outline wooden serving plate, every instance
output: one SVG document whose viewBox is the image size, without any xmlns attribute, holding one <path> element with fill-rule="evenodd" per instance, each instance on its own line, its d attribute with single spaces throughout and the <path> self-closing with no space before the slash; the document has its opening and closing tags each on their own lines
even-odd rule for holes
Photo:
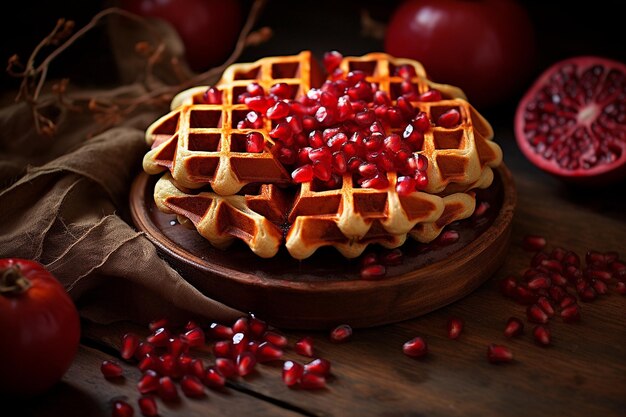
<svg viewBox="0 0 626 417">
<path fill-rule="evenodd" d="M 153 187 L 158 177 L 141 173 L 133 182 L 130 194 L 130 205 L 133 222 L 154 243 L 161 254 L 184 278 L 206 295 L 244 312 L 250 312 L 280 328 L 327 329 L 338 324 L 347 323 L 356 328 L 387 324 L 419 316 L 449 304 L 469 294 L 489 278 L 502 264 L 508 250 L 516 198 L 515 186 L 509 170 L 502 164 L 495 172 L 493 184 L 487 189 L 477 191 L 477 201 L 489 202 L 489 208 L 483 216 L 466 219 L 448 226 L 459 232 L 461 238 L 453 244 L 443 245 L 436 241 L 429 244 L 421 244 L 408 239 L 401 249 L 405 257 L 400 265 L 389 266 L 385 277 L 376 281 L 362 280 L 359 276 L 359 259 L 348 260 L 331 248 L 320 249 L 310 258 L 300 261 L 292 259 L 284 248 L 272 259 L 256 257 L 243 243 L 236 243 L 226 250 L 216 249 L 196 232 L 178 224 L 175 216 L 159 212 L 153 200 Z M 374 246 L 370 251 L 385 251 Z"/>
</svg>

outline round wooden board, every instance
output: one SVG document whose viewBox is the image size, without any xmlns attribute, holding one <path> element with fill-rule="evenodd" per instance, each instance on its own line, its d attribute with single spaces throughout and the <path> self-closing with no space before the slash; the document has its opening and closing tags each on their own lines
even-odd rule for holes
<svg viewBox="0 0 626 417">
<path fill-rule="evenodd" d="M 495 172 L 494 183 L 487 189 L 477 191 L 477 203 L 487 202 L 490 208 L 480 217 L 475 216 L 448 226 L 459 232 L 461 238 L 453 244 L 442 245 L 437 241 L 427 244 L 420 244 L 409 239 L 401 248 L 404 257 L 400 265 L 388 266 L 386 277 L 374 281 L 362 280 L 359 276 L 359 259 L 347 259 L 331 248 L 320 249 L 310 258 L 300 261 L 294 259 L 283 249 L 272 259 L 263 259 L 256 256 L 242 243 L 236 243 L 226 250 L 216 249 L 196 232 L 180 225 L 174 215 L 160 213 L 153 200 L 153 188 L 157 178 L 140 173 L 133 183 L 130 195 L 130 207 L 134 223 L 156 246 L 164 258 L 187 280 L 207 296 L 245 312 L 250 312 L 278 327 L 297 329 L 327 329 L 342 322 L 356 327 L 368 327 L 396 322 L 416 317 L 449 304 L 469 294 L 489 278 L 502 264 L 508 250 L 516 198 L 515 186 L 509 170 L 502 164 Z M 370 251 L 384 252 L 384 248 L 374 247 Z"/>
</svg>

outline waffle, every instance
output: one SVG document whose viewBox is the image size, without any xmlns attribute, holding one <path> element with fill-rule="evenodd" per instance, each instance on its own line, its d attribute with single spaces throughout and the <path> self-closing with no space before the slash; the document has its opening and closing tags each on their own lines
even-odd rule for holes
<svg viewBox="0 0 626 417">
<path fill-rule="evenodd" d="M 257 129 L 237 128 L 238 123 L 250 110 L 247 105 L 238 103 L 236 98 L 253 80 L 267 90 L 276 83 L 287 83 L 294 99 L 321 85 L 320 71 L 307 50 L 295 56 L 265 58 L 254 63 L 233 65 L 226 70 L 217 87 L 222 93 L 222 104 L 207 104 L 203 96 L 208 87 L 203 86 L 184 91 L 175 97 L 171 105 L 171 112 L 155 122 L 146 132 L 146 139 L 152 149 L 144 156 L 143 169 L 150 174 L 165 173 L 155 186 L 155 200 L 159 209 L 189 220 L 199 232 L 216 247 L 224 248 L 237 238 L 246 243 L 260 257 L 273 257 L 283 244 L 293 258 L 305 259 L 322 246 L 332 246 L 349 259 L 358 256 L 372 243 L 394 249 L 403 244 L 408 236 L 421 242 L 433 241 L 447 224 L 471 216 L 475 205 L 472 189 L 490 186 L 493 178 L 492 168 L 501 163 L 502 155 L 499 146 L 492 141 L 493 132 L 489 124 L 465 99 L 463 92 L 456 87 L 430 82 L 421 64 L 414 61 L 393 58 L 381 53 L 344 58 L 339 67 L 344 73 L 359 69 L 367 74 L 366 79 L 395 100 L 399 94 L 399 84 L 408 80 L 394 74 L 399 66 L 410 66 L 415 69 L 410 81 L 420 94 L 436 88 L 442 95 L 442 100 L 429 102 L 417 101 L 411 104 L 434 119 L 454 107 L 460 114 L 460 122 L 452 128 L 433 126 L 424 135 L 424 145 L 420 152 L 428 158 L 428 184 L 424 190 L 401 196 L 396 190 L 397 173 L 384 173 L 390 186 L 383 189 L 360 187 L 351 173 L 342 175 L 336 186 L 327 189 L 312 181 L 294 185 L 289 171 L 278 161 L 273 152 L 277 144 L 269 135 L 273 122 L 267 118 Z M 259 153 L 245 152 L 245 134 L 256 131 L 263 135 L 265 148 Z"/>
</svg>

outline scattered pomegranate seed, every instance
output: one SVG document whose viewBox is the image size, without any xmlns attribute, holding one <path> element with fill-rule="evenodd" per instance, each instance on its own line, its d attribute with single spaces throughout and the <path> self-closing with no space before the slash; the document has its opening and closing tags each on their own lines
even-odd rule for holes
<svg viewBox="0 0 626 417">
<path fill-rule="evenodd" d="M 232 337 L 234 333 L 232 328 L 223 325 L 218 323 L 212 323 L 209 328 L 207 335 L 214 339 L 227 339 Z"/>
<path fill-rule="evenodd" d="M 425 356 L 428 351 L 427 345 L 423 338 L 418 336 L 408 341 L 403 344 L 403 353 L 408 356 L 415 358 L 419 358 Z"/>
<path fill-rule="evenodd" d="M 147 337 L 147 341 L 155 346 L 159 347 L 166 346 L 170 338 L 170 332 L 165 328 L 158 328 L 154 333 Z"/>
<path fill-rule="evenodd" d="M 330 373 L 331 363 L 327 360 L 322 358 L 318 358 L 304 365 L 305 372 L 309 372 L 319 374 L 327 377 Z"/>
<path fill-rule="evenodd" d="M 294 346 L 295 351 L 299 354 L 305 356 L 310 357 L 314 357 L 313 340 L 310 336 L 305 336 L 297 341 Z"/>
<path fill-rule="evenodd" d="M 615 288 L 618 293 L 622 295 L 626 295 L 626 283 L 622 281 L 616 283 Z"/>
<path fill-rule="evenodd" d="M 508 347 L 501 345 L 493 344 L 489 344 L 487 348 L 487 357 L 488 361 L 495 364 L 498 363 L 510 363 L 513 359 L 513 355 L 511 351 Z"/>
<path fill-rule="evenodd" d="M 159 379 L 158 391 L 157 391 L 159 396 L 162 400 L 170 402 L 175 401 L 179 399 L 178 391 L 175 382 L 168 376 L 164 376 Z"/>
<path fill-rule="evenodd" d="M 530 251 L 535 251 L 535 252 L 543 250 L 546 246 L 547 242 L 545 238 L 541 236 L 535 235 L 526 235 L 523 239 L 522 246 L 525 250 Z"/>
<path fill-rule="evenodd" d="M 386 275 L 386 267 L 381 264 L 373 264 L 362 267 L 360 273 L 361 278 L 365 280 L 374 280 L 382 278 Z"/>
<path fill-rule="evenodd" d="M 127 333 L 123 335 L 120 351 L 121 357 L 126 360 L 131 359 L 134 355 L 138 347 L 139 343 L 139 339 L 137 335 L 133 333 Z"/>
<path fill-rule="evenodd" d="M 159 328 L 166 328 L 169 326 L 169 322 L 166 318 L 162 318 L 160 319 L 154 320 L 149 323 L 149 330 L 153 332 L 157 330 Z"/>
<path fill-rule="evenodd" d="M 299 386 L 303 389 L 320 389 L 326 387 L 326 378 L 322 375 L 316 373 L 304 371 L 300 378 L 300 382 Z"/>
<path fill-rule="evenodd" d="M 504 331 L 504 335 L 509 338 L 517 336 L 523 333 L 524 326 L 523 322 L 519 319 L 515 317 L 510 317 L 507 321 L 506 326 Z"/>
<path fill-rule="evenodd" d="M 256 358 L 251 352 L 246 351 L 238 355 L 237 360 L 236 366 L 237 372 L 239 376 L 245 376 L 253 372 L 257 363 Z"/>
<path fill-rule="evenodd" d="M 263 339 L 268 342 L 275 346 L 282 348 L 286 347 L 288 344 L 288 340 L 285 336 L 274 331 L 266 331 L 263 336 Z"/>
<path fill-rule="evenodd" d="M 543 297 L 539 297 L 537 301 L 537 305 L 550 317 L 554 316 L 555 312 L 551 302 L 545 297 L 541 296 Z"/>
<path fill-rule="evenodd" d="M 114 361 L 104 360 L 101 365 L 101 372 L 105 378 L 117 378 L 121 377 L 123 373 L 123 369 L 118 363 Z"/>
<path fill-rule="evenodd" d="M 569 323 L 573 322 L 577 322 L 581 320 L 579 305 L 573 304 L 565 307 L 561 309 L 560 315 L 564 322 L 568 322 Z"/>
<path fill-rule="evenodd" d="M 499 284 L 501 292 L 505 297 L 515 298 L 517 294 L 516 290 L 517 286 L 517 283 L 514 277 L 509 276 L 499 281 Z"/>
<path fill-rule="evenodd" d="M 218 358 L 226 358 L 231 357 L 233 352 L 232 345 L 232 341 L 228 340 L 221 340 L 216 342 L 213 346 L 213 351 L 214 355 Z"/>
<path fill-rule="evenodd" d="M 550 345 L 551 341 L 551 333 L 548 327 L 539 325 L 533 329 L 533 336 L 536 342 L 541 345 L 544 346 Z"/>
<path fill-rule="evenodd" d="M 220 373 L 217 369 L 211 367 L 206 370 L 205 376 L 203 380 L 205 385 L 210 388 L 215 389 L 219 389 L 224 387 L 226 382 L 225 376 Z"/>
<path fill-rule="evenodd" d="M 158 416 L 158 410 L 156 402 L 153 396 L 143 396 L 138 399 L 138 405 L 141 412 L 143 416 L 149 417 L 153 417 Z"/>
<path fill-rule="evenodd" d="M 118 400 L 113 403 L 113 407 L 112 416 L 115 417 L 132 417 L 134 414 L 134 410 L 132 406 L 126 402 L 121 400 Z"/>
<path fill-rule="evenodd" d="M 158 391 L 159 385 L 159 377 L 157 373 L 153 370 L 147 370 L 142 376 L 137 385 L 138 391 L 142 394 L 146 394 Z"/>
<path fill-rule="evenodd" d="M 474 212 L 474 216 L 476 217 L 480 217 L 484 215 L 490 207 L 490 204 L 487 202 L 480 202 L 477 206 Z"/>
<path fill-rule="evenodd" d="M 443 232 L 442 232 L 438 239 L 438 242 L 442 245 L 448 245 L 454 243 L 458 241 L 460 236 L 458 232 L 454 230 L 447 230 Z"/>
<path fill-rule="evenodd" d="M 205 92 L 203 96 L 204 101 L 208 104 L 221 104 L 222 102 L 222 92 L 218 88 L 211 86 Z"/>
<path fill-rule="evenodd" d="M 283 365 L 282 378 L 285 384 L 289 387 L 295 386 L 299 384 L 304 371 L 303 365 L 293 361 L 285 361 Z"/>
<path fill-rule="evenodd" d="M 194 398 L 201 397 L 205 395 L 204 386 L 200 379 L 193 375 L 184 375 L 180 383 L 181 388 L 183 392 L 187 397 Z"/>
<path fill-rule="evenodd" d="M 527 308 L 527 317 L 529 321 L 536 323 L 540 323 L 544 324 L 549 321 L 549 317 L 547 313 L 540 308 L 537 304 L 533 304 Z"/>
<path fill-rule="evenodd" d="M 330 333 L 330 340 L 337 343 L 341 343 L 347 341 L 352 337 L 353 331 L 351 326 L 347 324 L 341 324 L 334 328 Z"/>
<path fill-rule="evenodd" d="M 258 362 L 266 362 L 280 359 L 283 354 L 283 350 L 275 346 L 268 342 L 264 342 L 259 344 L 255 352 L 256 356 Z"/>
<path fill-rule="evenodd" d="M 216 368 L 225 378 L 229 378 L 237 374 L 237 369 L 232 359 L 226 358 L 216 358 L 215 363 Z"/>
<path fill-rule="evenodd" d="M 265 141 L 263 135 L 259 132 L 249 132 L 246 137 L 246 152 L 251 153 L 261 153 L 264 148 L 264 143 Z"/>
<path fill-rule="evenodd" d="M 457 339 L 460 335 L 463 329 L 464 325 L 464 323 L 462 319 L 455 317 L 448 319 L 448 326 L 447 324 L 448 333 L 448 337 L 451 339 Z"/>
</svg>

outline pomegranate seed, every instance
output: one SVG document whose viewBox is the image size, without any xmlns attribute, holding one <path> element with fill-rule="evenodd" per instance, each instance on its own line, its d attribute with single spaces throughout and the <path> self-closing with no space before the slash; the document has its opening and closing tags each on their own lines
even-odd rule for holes
<svg viewBox="0 0 626 417">
<path fill-rule="evenodd" d="M 328 51 L 323 56 L 323 64 L 327 73 L 331 73 L 338 68 L 343 58 L 342 54 L 336 51 Z"/>
<path fill-rule="evenodd" d="M 587 265 L 591 265 L 595 266 L 602 267 L 606 265 L 606 259 L 605 255 L 597 251 L 591 250 L 586 253 L 585 260 L 587 264 Z"/>
<path fill-rule="evenodd" d="M 232 327 L 234 334 L 238 333 L 247 334 L 249 330 L 249 326 L 248 319 L 247 317 L 239 317 L 235 322 Z"/>
<path fill-rule="evenodd" d="M 523 239 L 522 246 L 525 250 L 530 251 L 539 251 L 543 250 L 546 246 L 547 242 L 545 238 L 541 236 L 535 235 L 526 235 Z"/>
<path fill-rule="evenodd" d="M 142 372 L 144 372 L 151 369 L 152 370 L 158 370 L 158 363 L 156 359 L 151 355 L 153 354 L 147 354 L 147 355 L 143 357 L 140 361 L 138 365 L 138 369 Z"/>
<path fill-rule="evenodd" d="M 464 324 L 463 320 L 459 318 L 453 317 L 448 320 L 448 326 L 447 324 L 448 333 L 448 337 L 451 339 L 457 339 L 460 335 L 463 329 L 464 325 Z"/>
<path fill-rule="evenodd" d="M 487 358 L 490 363 L 498 364 L 501 363 L 510 363 L 513 359 L 513 355 L 511 351 L 508 347 L 501 345 L 493 344 L 489 344 L 487 348 Z"/>
<path fill-rule="evenodd" d="M 578 294 L 581 300 L 586 302 L 590 302 L 596 299 L 596 291 L 591 286 L 587 285 L 584 286 L 578 290 Z"/>
<path fill-rule="evenodd" d="M 360 274 L 361 278 L 367 280 L 375 280 L 381 278 L 386 275 L 386 266 L 379 264 L 373 264 L 362 267 Z"/>
<path fill-rule="evenodd" d="M 268 342 L 262 342 L 257 348 L 255 353 L 257 358 L 257 362 L 266 362 L 279 359 L 283 356 L 283 350 L 275 346 Z"/>
<path fill-rule="evenodd" d="M 297 183 L 303 183 L 312 181 L 314 176 L 314 171 L 312 165 L 307 164 L 296 169 L 292 172 L 292 176 L 293 180 Z"/>
<path fill-rule="evenodd" d="M 539 297 L 537 301 L 537 305 L 549 316 L 547 317 L 552 317 L 555 313 L 553 306 L 547 298 L 542 296 L 543 297 Z"/>
<path fill-rule="evenodd" d="M 188 350 L 189 345 L 179 337 L 173 337 L 168 340 L 167 347 L 168 352 L 173 356 L 176 357 Z"/>
<path fill-rule="evenodd" d="M 236 356 L 247 350 L 249 342 L 249 337 L 244 333 L 235 333 L 232 338 L 232 351 L 234 356 Z"/>
<path fill-rule="evenodd" d="M 156 402 L 153 396 L 143 396 L 138 399 L 138 405 L 141 412 L 143 416 L 149 417 L 153 417 L 158 416 L 158 410 Z"/>
<path fill-rule="evenodd" d="M 584 271 L 584 275 L 592 279 L 601 280 L 605 282 L 609 282 L 612 278 L 612 273 L 608 271 L 604 270 L 591 269 L 587 269 Z"/>
<path fill-rule="evenodd" d="M 266 322 L 254 316 L 252 314 L 248 321 L 250 335 L 254 338 L 260 338 L 266 331 L 268 326 Z"/>
<path fill-rule="evenodd" d="M 112 414 L 113 417 L 132 417 L 134 414 L 134 410 L 132 406 L 126 402 L 121 400 L 116 400 L 113 405 L 113 409 Z"/>
<path fill-rule="evenodd" d="M 320 375 L 327 376 L 330 374 L 331 364 L 328 360 L 322 358 L 318 358 L 304 365 L 304 371 L 306 372 L 315 373 Z"/>
<path fill-rule="evenodd" d="M 491 205 L 487 202 L 480 202 L 476 207 L 474 214 L 475 217 L 481 217 L 489 210 L 490 206 Z"/>
<path fill-rule="evenodd" d="M 156 331 L 159 328 L 167 328 L 169 325 L 168 319 L 162 318 L 160 319 L 154 320 L 149 323 L 149 330 L 152 332 Z"/>
<path fill-rule="evenodd" d="M 616 283 L 615 288 L 618 293 L 622 295 L 626 295 L 626 283 L 622 281 L 620 281 Z"/>
<path fill-rule="evenodd" d="M 289 387 L 295 386 L 299 384 L 304 371 L 304 367 L 297 362 L 291 361 L 284 361 L 282 373 L 282 378 L 285 384 Z"/>
<path fill-rule="evenodd" d="M 602 295 L 604 295 L 608 293 L 608 287 L 606 283 L 602 281 L 598 280 L 594 281 L 592 285 L 597 294 Z"/>
<path fill-rule="evenodd" d="M 206 371 L 204 379 L 204 384 L 208 387 L 213 389 L 217 389 L 225 387 L 226 380 L 225 376 L 220 373 L 216 368 L 210 367 Z"/>
<path fill-rule="evenodd" d="M 504 335 L 509 338 L 517 336 L 523 333 L 524 326 L 523 322 L 519 319 L 515 317 L 510 317 L 507 321 L 506 326 L 504 331 Z"/>
<path fill-rule="evenodd" d="M 521 304 L 528 305 L 534 303 L 538 298 L 536 294 L 526 287 L 522 286 L 517 286 L 515 290 L 516 291 L 516 295 L 515 299 Z"/>
<path fill-rule="evenodd" d="M 459 124 L 461 116 L 458 110 L 453 108 L 445 112 L 438 117 L 437 121 L 437 125 L 441 127 L 447 128 L 451 128 L 455 127 Z"/>
<path fill-rule="evenodd" d="M 284 335 L 277 333 L 273 331 L 266 331 L 264 335 L 263 334 L 263 339 L 268 342 L 275 346 L 282 348 L 286 347 L 288 344 L 288 340 Z"/>
<path fill-rule="evenodd" d="M 309 357 L 314 357 L 313 340 L 310 336 L 305 336 L 296 342 L 294 346 L 296 352 L 301 355 Z"/>
<path fill-rule="evenodd" d="M 200 379 L 193 375 L 185 375 L 182 379 L 180 383 L 181 388 L 184 394 L 188 397 L 192 398 L 196 398 L 201 397 L 205 395 L 204 386 Z"/>
<path fill-rule="evenodd" d="M 507 297 L 514 298 L 517 296 L 516 287 L 517 289 L 517 283 L 515 277 L 509 276 L 499 281 L 499 286 L 502 294 Z"/>
<path fill-rule="evenodd" d="M 146 356 L 154 353 L 155 349 L 154 345 L 146 341 L 142 341 L 144 342 L 140 342 L 135 352 L 135 358 L 139 360 L 143 359 Z"/>
<path fill-rule="evenodd" d="M 203 100 L 208 104 L 221 104 L 222 102 L 222 94 L 221 90 L 220 90 L 215 87 L 212 86 L 207 89 L 203 95 Z"/>
<path fill-rule="evenodd" d="M 447 245 L 452 244 L 458 241 L 460 237 L 459 233 L 457 231 L 453 230 L 449 230 L 442 232 L 438 239 L 438 242 L 442 245 Z"/>
<path fill-rule="evenodd" d="M 229 339 L 233 336 L 234 332 L 233 332 L 232 328 L 223 325 L 218 323 L 212 323 L 209 328 L 208 332 L 208 336 L 214 339 Z"/>
<path fill-rule="evenodd" d="M 576 299 L 573 297 L 569 295 L 565 295 L 561 301 L 560 303 L 560 307 L 563 309 L 571 305 L 577 304 L 576 303 Z"/>
<path fill-rule="evenodd" d="M 394 249 L 384 254 L 381 260 L 384 265 L 389 266 L 399 265 L 402 264 L 404 256 L 401 250 L 399 249 Z"/>
<path fill-rule="evenodd" d="M 138 391 L 142 394 L 146 394 L 157 391 L 159 387 L 159 379 L 158 375 L 155 371 L 151 370 L 147 370 L 142 376 L 137 385 Z"/>
<path fill-rule="evenodd" d="M 540 262 L 541 266 L 551 271 L 562 272 L 563 268 L 562 264 L 558 261 L 553 259 L 545 259 Z"/>
<path fill-rule="evenodd" d="M 544 346 L 550 345 L 551 341 L 551 335 L 550 330 L 546 326 L 538 325 L 533 330 L 533 336 L 536 342 L 541 345 Z"/>
<path fill-rule="evenodd" d="M 254 369 L 256 365 L 256 358 L 251 352 L 243 351 L 237 358 L 236 368 L 239 376 L 245 376 L 251 373 Z"/>
<path fill-rule="evenodd" d="M 229 378 L 237 374 L 237 368 L 234 363 L 232 359 L 226 358 L 215 358 L 215 367 L 225 378 Z"/>
<path fill-rule="evenodd" d="M 331 330 L 330 335 L 330 340 L 333 342 L 340 343 L 348 341 L 352 337 L 353 331 L 351 326 L 347 324 L 341 324 Z"/>
<path fill-rule="evenodd" d="M 326 378 L 322 375 L 315 373 L 304 371 L 300 379 L 300 384 L 299 386 L 303 389 L 320 389 L 325 387 L 326 383 Z"/>
<path fill-rule="evenodd" d="M 104 360 L 101 365 L 101 372 L 105 378 L 116 378 L 121 377 L 123 373 L 123 369 L 118 363 L 114 361 Z"/>
<path fill-rule="evenodd" d="M 158 367 L 161 374 L 166 375 L 173 377 L 179 377 L 179 371 L 177 357 L 170 354 L 164 354 L 159 357 L 159 362 Z"/>
<path fill-rule="evenodd" d="M 528 320 L 535 323 L 539 323 L 544 324 L 549 321 L 549 317 L 547 313 L 540 308 L 537 304 L 533 304 L 527 308 L 527 316 Z"/>
<path fill-rule="evenodd" d="M 155 346 L 160 347 L 166 346 L 169 341 L 170 337 L 170 332 L 165 328 L 158 328 L 154 333 L 147 337 L 147 341 Z"/>
<path fill-rule="evenodd" d="M 268 118 L 272 120 L 276 120 L 284 118 L 288 116 L 290 112 L 290 106 L 284 101 L 279 101 L 271 107 L 267 109 L 265 114 Z"/>
<path fill-rule="evenodd" d="M 159 379 L 158 392 L 159 397 L 163 400 L 169 402 L 178 400 L 179 397 L 178 392 L 176 385 L 172 379 L 168 376 L 164 376 Z"/>
<path fill-rule="evenodd" d="M 137 335 L 133 333 L 127 333 L 123 335 L 120 351 L 121 357 L 126 360 L 131 359 L 134 355 L 138 347 L 139 343 L 139 339 Z"/>
<path fill-rule="evenodd" d="M 551 282 L 551 281 L 547 276 L 543 275 L 538 275 L 530 279 L 527 283 L 527 287 L 532 290 L 542 289 L 546 289 L 550 287 L 552 283 Z"/>
<path fill-rule="evenodd" d="M 213 352 L 216 357 L 221 358 L 227 358 L 232 356 L 233 350 L 232 341 L 226 340 L 222 340 L 215 343 L 213 347 Z"/>
<path fill-rule="evenodd" d="M 270 94 L 271 94 L 278 97 L 282 99 L 289 99 L 291 95 L 291 89 L 287 83 L 276 83 L 270 87 Z"/>
<path fill-rule="evenodd" d="M 580 316 L 580 312 L 579 308 L 576 304 L 572 304 L 567 306 L 561 310 L 560 315 L 564 322 L 568 322 L 568 323 L 580 321 L 581 317 Z"/>
<path fill-rule="evenodd" d="M 198 358 L 191 358 L 191 359 L 190 363 L 186 367 L 186 373 L 192 375 L 193 375 L 201 379 L 203 379 L 205 372 L 204 364 L 202 360 Z"/>
<path fill-rule="evenodd" d="M 408 356 L 415 358 L 419 358 L 424 356 L 428 353 L 427 345 L 423 338 L 419 337 L 416 337 L 408 341 L 403 344 L 403 353 Z"/>
<path fill-rule="evenodd" d="M 430 90 L 423 93 L 419 96 L 419 101 L 428 102 L 433 102 L 442 100 L 442 96 L 440 92 L 437 90 L 432 89 L 434 90 Z"/>
<path fill-rule="evenodd" d="M 253 153 L 259 153 L 263 151 L 264 147 L 264 139 L 263 135 L 259 132 L 249 132 L 246 137 L 246 152 Z"/>
</svg>

